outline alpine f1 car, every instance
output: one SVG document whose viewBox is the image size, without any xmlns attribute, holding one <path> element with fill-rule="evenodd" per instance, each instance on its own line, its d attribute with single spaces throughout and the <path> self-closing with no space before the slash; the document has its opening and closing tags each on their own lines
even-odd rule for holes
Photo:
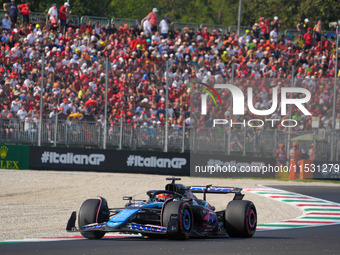
<svg viewBox="0 0 340 255">
<path fill-rule="evenodd" d="M 66 230 L 70 232 L 80 232 L 83 237 L 90 239 L 100 239 L 108 232 L 137 233 L 151 237 L 163 235 L 169 239 L 186 239 L 190 237 L 215 237 L 220 236 L 241 237 L 248 238 L 253 236 L 256 230 L 257 222 L 257 215 L 255 205 L 250 201 L 242 200 L 244 196 L 241 192 L 242 188 L 224 187 L 219 187 L 210 185 L 204 186 L 185 186 L 175 182 L 181 178 L 166 178 L 172 182 L 167 184 L 164 190 L 147 190 L 148 200 L 133 200 L 132 197 L 124 196 L 123 199 L 128 201 L 124 207 L 120 208 L 109 208 L 107 200 L 101 197 L 84 201 L 79 211 L 78 220 L 78 230 L 76 227 L 76 211 L 72 213 L 67 225 Z M 210 205 L 206 200 L 206 193 L 223 194 L 234 193 L 233 200 L 229 202 L 225 210 L 220 211 L 216 211 L 214 206 Z M 203 193 L 203 199 L 198 199 L 193 193 Z"/>
</svg>

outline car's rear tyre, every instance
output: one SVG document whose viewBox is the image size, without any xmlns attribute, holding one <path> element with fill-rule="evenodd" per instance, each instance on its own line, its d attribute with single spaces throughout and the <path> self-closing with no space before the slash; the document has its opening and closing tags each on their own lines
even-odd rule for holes
<svg viewBox="0 0 340 255">
<path fill-rule="evenodd" d="M 255 205 L 251 201 L 243 200 L 232 200 L 228 205 L 225 212 L 224 222 L 224 226 L 227 232 L 230 237 L 238 237 L 247 238 L 251 237 L 255 234 L 256 230 L 257 222 L 257 215 Z"/>
<path fill-rule="evenodd" d="M 79 211 L 78 224 L 80 230 L 85 225 L 96 223 L 100 223 L 108 221 L 109 217 L 109 212 L 106 200 L 102 198 L 98 199 L 89 199 L 83 202 L 83 203 Z M 102 238 L 105 234 L 105 232 L 101 231 L 80 231 L 81 235 L 86 238 L 91 239 L 98 239 Z"/>
<path fill-rule="evenodd" d="M 193 225 L 193 216 L 191 208 L 189 204 L 185 202 L 179 201 L 173 201 L 166 204 L 162 214 L 162 225 L 168 228 L 166 236 L 168 239 L 177 240 L 185 240 L 190 236 Z M 172 214 L 176 214 L 178 216 L 177 219 L 170 218 Z M 170 220 L 173 225 L 169 226 Z"/>
</svg>

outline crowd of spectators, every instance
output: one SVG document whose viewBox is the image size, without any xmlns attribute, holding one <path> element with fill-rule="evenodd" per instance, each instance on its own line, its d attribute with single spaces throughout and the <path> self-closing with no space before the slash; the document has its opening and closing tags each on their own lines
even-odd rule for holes
<svg viewBox="0 0 340 255">
<path fill-rule="evenodd" d="M 272 23 L 263 17 L 252 28 L 239 36 L 234 32 L 224 33 L 221 29 L 209 31 L 206 27 L 196 30 L 192 28 L 175 29 L 168 23 L 166 15 L 160 19 L 156 8 L 142 20 L 142 25 L 106 26 L 101 28 L 97 23 L 75 24 L 71 21 L 65 24 L 69 6 L 66 2 L 61 11 L 54 4 L 49 11 L 49 23 L 42 22 L 38 23 L 31 19 L 22 24 L 10 22 L 7 15 L 3 20 L 0 29 L 0 104 L 1 118 L 7 120 L 15 118 L 21 121 L 34 122 L 42 109 L 43 119 L 53 119 L 58 111 L 58 119 L 103 122 L 106 78 L 108 83 L 108 122 L 113 124 L 119 122 L 122 117 L 125 122 L 138 126 L 165 126 L 165 103 L 166 75 L 169 79 L 169 125 L 179 127 L 185 122 L 189 125 L 210 128 L 214 117 L 229 118 L 229 92 L 225 91 L 222 95 L 223 106 L 215 107 L 211 99 L 208 105 L 208 114 L 200 117 L 200 105 L 193 105 L 189 96 L 202 92 L 199 88 L 201 82 L 212 85 L 218 83 L 228 83 L 232 77 L 232 66 L 235 65 L 235 84 L 245 92 L 247 87 L 253 87 L 254 105 L 256 109 L 268 109 L 271 105 L 273 87 L 291 86 L 292 67 L 297 80 L 296 85 L 308 88 L 312 93 L 312 100 L 305 106 L 315 116 L 320 117 L 321 123 L 320 127 L 330 128 L 332 121 L 333 89 L 335 66 L 336 40 L 332 37 L 323 37 L 320 25 L 310 26 L 307 19 L 296 27 L 302 32 L 297 38 L 289 35 L 285 36 L 280 32 L 280 22 L 278 17 L 274 17 Z M 311 116 L 304 116 L 300 110 L 293 108 L 292 118 L 299 122 L 294 130 L 311 130 Z M 40 110 L 40 87 L 43 80 L 43 108 Z M 281 119 L 289 116 L 280 116 L 279 108 L 270 118 Z M 45 54 L 44 75 L 42 80 L 42 55 Z M 245 119 L 259 117 L 246 112 Z M 274 128 L 285 129 L 278 121 Z M 58 15 L 65 19 L 57 24 Z M 108 73 L 106 77 L 106 57 L 108 61 Z M 337 112 L 340 112 L 338 97 L 337 102 Z M 233 116 L 234 120 L 240 120 L 239 116 Z M 165 70 L 167 60 L 170 68 Z"/>
</svg>

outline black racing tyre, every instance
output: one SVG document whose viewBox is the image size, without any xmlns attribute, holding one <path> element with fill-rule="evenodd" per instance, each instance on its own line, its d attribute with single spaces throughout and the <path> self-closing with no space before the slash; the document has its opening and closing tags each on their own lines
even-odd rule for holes
<svg viewBox="0 0 340 255">
<path fill-rule="evenodd" d="M 178 215 L 177 222 L 175 222 L 175 227 L 176 227 L 174 231 L 171 227 L 167 231 L 166 237 L 169 239 L 176 240 L 184 240 L 190 237 L 191 231 L 193 227 L 193 216 L 192 211 L 190 206 L 187 202 L 179 201 L 173 201 L 166 204 L 162 214 L 162 225 L 168 228 L 168 224 L 170 220 L 170 216 L 173 214 L 177 214 Z"/>
<path fill-rule="evenodd" d="M 100 223 L 104 222 L 108 220 L 109 214 L 106 200 L 104 199 L 89 199 L 85 201 L 84 201 L 79 211 L 78 224 L 80 229 L 85 225 L 91 224 L 94 223 Z M 83 231 L 85 232 L 80 232 L 83 237 L 90 239 L 98 239 L 102 238 L 105 234 L 105 232 L 101 231 Z"/>
<path fill-rule="evenodd" d="M 224 226 L 227 232 L 230 237 L 238 237 L 247 238 L 251 237 L 255 234 L 256 230 L 257 222 L 257 215 L 255 205 L 251 201 L 243 200 L 234 200 L 229 202 L 225 212 L 224 221 Z"/>
</svg>

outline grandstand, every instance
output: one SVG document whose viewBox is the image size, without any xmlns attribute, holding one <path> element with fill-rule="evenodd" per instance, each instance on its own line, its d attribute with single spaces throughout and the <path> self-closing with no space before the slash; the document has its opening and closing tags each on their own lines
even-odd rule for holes
<svg viewBox="0 0 340 255">
<path fill-rule="evenodd" d="M 33 14 L 30 24 L 17 24 L 8 30 L 1 28 L 0 79 L 0 108 L 1 112 L 0 127 L 0 141 L 8 143 L 51 144 L 58 146 L 90 146 L 127 148 L 131 149 L 144 148 L 165 149 L 180 151 L 227 151 L 232 154 L 255 155 L 273 155 L 279 143 L 284 143 L 289 147 L 290 139 L 299 135 L 312 133 L 323 139 L 319 144 L 319 159 L 328 159 L 332 153 L 329 144 L 335 142 L 334 152 L 338 160 L 340 136 L 338 122 L 333 133 L 333 94 L 336 56 L 336 39 L 329 33 L 319 41 L 313 40 L 313 45 L 305 44 L 304 35 L 292 30 L 281 33 L 277 42 L 266 40 L 256 26 L 242 27 L 244 34 L 236 35 L 234 28 L 221 25 L 172 22 L 168 36 L 163 38 L 158 32 L 147 35 L 135 19 L 113 19 L 93 17 L 72 17 L 77 22 L 69 22 L 64 33 L 51 28 L 44 19 L 35 19 Z M 229 91 L 222 91 L 222 98 L 226 104 L 222 107 L 213 108 L 213 100 L 209 101 L 209 115 L 201 116 L 199 107 L 191 105 L 192 93 L 201 93 L 199 82 L 213 85 L 219 83 L 232 83 L 242 89 L 253 87 L 254 105 L 259 109 L 270 109 L 273 88 L 295 86 L 309 89 L 313 96 L 306 106 L 313 116 L 305 116 L 295 108 L 291 108 L 285 117 L 276 112 L 267 118 L 280 119 L 275 125 L 258 128 L 240 126 L 232 130 L 227 126 L 213 128 L 211 119 L 216 118 L 230 118 Z M 297 126 L 290 128 L 283 126 L 280 121 L 288 118 L 296 120 Z M 166 123 L 166 85 L 168 81 L 169 86 L 168 123 Z M 340 98 L 336 98 L 336 119 L 340 119 Z M 247 112 L 244 118 L 264 119 Z M 310 143 L 302 143 L 302 149 L 307 151 Z M 105 99 L 107 95 L 107 112 L 105 112 Z M 165 125 L 170 126 L 166 133 Z M 316 126 L 312 126 L 313 121 L 317 122 Z M 233 116 L 234 120 L 238 120 L 238 116 Z"/>
</svg>

